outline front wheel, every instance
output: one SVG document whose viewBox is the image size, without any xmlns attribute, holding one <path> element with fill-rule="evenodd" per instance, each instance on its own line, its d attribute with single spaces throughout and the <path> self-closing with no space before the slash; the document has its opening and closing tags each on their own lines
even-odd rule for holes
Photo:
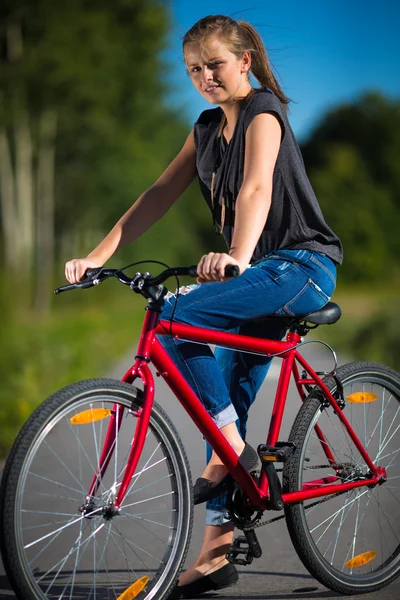
<svg viewBox="0 0 400 600">
<path fill-rule="evenodd" d="M 142 454 L 119 513 L 113 516 L 107 509 L 113 501 L 122 479 L 141 407 L 141 392 L 132 386 L 109 378 L 78 382 L 61 390 L 44 402 L 33 414 L 21 431 L 12 449 L 5 467 L 0 494 L 1 553 L 7 573 L 19 600 L 65 599 L 78 600 L 166 599 L 175 582 L 188 549 L 192 524 L 191 478 L 187 458 L 178 434 L 167 415 L 158 405 L 154 405 Z M 97 470 L 110 418 L 116 410 L 122 415 L 107 469 L 89 508 L 83 511 L 90 485 Z"/>
<path fill-rule="evenodd" d="M 343 594 L 357 594 L 375 591 L 393 581 L 400 573 L 400 377 L 398 373 L 376 363 L 353 363 L 339 368 L 337 375 L 343 386 L 345 405 L 344 414 L 375 465 L 386 468 L 387 481 L 373 487 L 361 487 L 339 494 L 285 507 L 287 525 L 294 546 L 303 563 L 313 576 L 330 589 Z M 369 478 L 369 470 L 342 423 L 332 409 L 324 404 L 324 398 L 320 390 L 313 390 L 301 408 L 294 424 L 289 438 L 296 446 L 294 457 L 284 465 L 283 486 L 285 492 L 309 489 L 332 483 L 337 484 Z M 324 380 L 332 394 L 338 386 L 332 376 Z M 315 426 L 320 427 L 324 437 L 322 443 L 317 434 Z M 334 458 L 334 464 L 326 458 L 330 452 Z"/>
</svg>

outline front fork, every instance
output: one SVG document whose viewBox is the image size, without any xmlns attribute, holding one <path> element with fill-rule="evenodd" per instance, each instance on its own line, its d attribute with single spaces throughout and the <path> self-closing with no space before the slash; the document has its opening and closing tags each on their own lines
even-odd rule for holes
<svg viewBox="0 0 400 600">
<path fill-rule="evenodd" d="M 142 452 L 149 424 L 155 393 L 153 376 L 148 365 L 151 346 L 154 338 L 154 332 L 159 319 L 159 313 L 147 309 L 142 333 L 138 347 L 138 353 L 134 364 L 123 377 L 122 381 L 131 384 L 138 378 L 143 382 L 144 391 L 137 390 L 144 397 L 138 410 L 131 409 L 137 419 L 136 427 L 134 432 L 129 455 L 120 486 L 116 492 L 115 501 L 111 500 L 107 511 L 111 517 L 119 512 L 122 503 L 127 492 Z M 112 412 L 98 466 L 86 497 L 86 503 L 81 512 L 87 512 L 93 504 L 93 500 L 99 488 L 115 449 L 117 437 L 120 429 L 124 413 L 126 409 L 119 404 L 115 403 Z"/>
</svg>

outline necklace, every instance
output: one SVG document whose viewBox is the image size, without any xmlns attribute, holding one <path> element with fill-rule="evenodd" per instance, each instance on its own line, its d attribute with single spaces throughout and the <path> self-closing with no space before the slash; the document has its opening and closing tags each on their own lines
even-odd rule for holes
<svg viewBox="0 0 400 600">
<path fill-rule="evenodd" d="M 216 172 L 216 168 L 215 167 L 212 174 L 211 187 L 211 202 L 213 218 L 213 222 L 214 230 L 217 235 L 221 235 L 223 231 L 225 220 L 225 200 L 223 195 L 221 201 L 221 225 L 219 225 L 216 219 L 215 214 L 215 203 L 214 192 Z M 217 141 L 220 145 L 222 142 L 222 133 L 227 121 L 225 114 L 224 114 L 221 120 L 217 135 Z M 219 150 L 220 153 L 220 147 Z"/>
</svg>

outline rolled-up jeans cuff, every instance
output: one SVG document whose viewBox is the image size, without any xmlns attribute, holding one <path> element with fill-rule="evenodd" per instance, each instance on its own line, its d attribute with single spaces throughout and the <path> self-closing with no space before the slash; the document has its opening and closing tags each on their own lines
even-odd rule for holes
<svg viewBox="0 0 400 600">
<path fill-rule="evenodd" d="M 236 422 L 238 416 L 233 404 L 229 404 L 227 407 L 217 414 L 212 416 L 212 417 L 218 428 L 221 428 L 231 423 Z"/>
<path fill-rule="evenodd" d="M 226 510 L 218 510 L 206 508 L 205 525 L 218 526 L 224 525 L 231 522 L 227 517 L 227 513 Z"/>
</svg>

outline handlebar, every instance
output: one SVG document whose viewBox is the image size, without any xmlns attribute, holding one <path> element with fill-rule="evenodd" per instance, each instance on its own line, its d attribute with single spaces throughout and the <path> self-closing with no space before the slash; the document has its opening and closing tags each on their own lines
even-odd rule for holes
<svg viewBox="0 0 400 600">
<path fill-rule="evenodd" d="M 86 289 L 94 286 L 111 277 L 115 277 L 122 283 L 129 286 L 132 290 L 145 295 L 144 290 L 159 286 L 170 277 L 175 276 L 180 276 L 197 277 L 197 265 L 186 267 L 175 267 L 167 268 L 158 275 L 153 278 L 150 273 L 137 273 L 132 277 L 128 277 L 122 270 L 105 268 L 88 269 L 85 274 L 85 279 L 77 283 L 67 285 L 56 288 L 53 292 L 57 295 L 62 292 L 69 291 L 73 289 Z M 225 268 L 225 277 L 235 277 L 239 276 L 240 272 L 237 265 L 227 265 Z"/>
</svg>

